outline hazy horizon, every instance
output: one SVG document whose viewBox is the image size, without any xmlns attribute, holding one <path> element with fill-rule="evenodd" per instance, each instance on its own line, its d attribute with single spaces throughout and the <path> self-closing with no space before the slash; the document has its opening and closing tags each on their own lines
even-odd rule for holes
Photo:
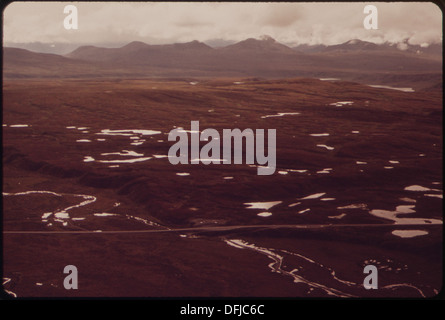
<svg viewBox="0 0 445 320">
<path fill-rule="evenodd" d="M 93 44 L 89 43 L 44 43 L 40 42 L 18 43 L 5 43 L 3 47 L 20 48 L 39 53 L 45 53 L 60 54 L 62 55 L 70 53 L 80 47 L 85 46 L 93 46 L 103 48 L 120 48 L 132 42 L 143 42 L 149 45 L 160 45 L 137 40 L 119 43 L 97 43 Z M 240 42 L 240 41 L 235 41 L 217 39 L 201 42 L 213 48 L 222 48 Z M 390 43 L 398 46 L 399 50 L 403 51 L 407 41 L 396 43 Z M 311 46 L 310 44 L 301 44 L 294 46 L 290 46 L 287 44 L 283 43 L 281 44 L 287 45 L 291 48 L 295 48 L 298 46 Z M 435 43 L 428 44 L 428 46 L 441 44 L 441 42 Z M 330 45 L 321 44 L 312 46 L 325 46 L 327 47 Z M 177 43 L 189 43 L 190 41 L 185 42 L 174 42 Z M 345 42 L 332 45 L 339 45 L 348 41 Z M 166 43 L 165 45 L 175 43 Z M 254 39 L 260 40 L 258 37 Z M 241 40 L 241 41 L 248 40 L 247 39 Z M 351 39 L 347 41 L 354 40 L 355 39 Z M 191 40 L 196 41 L 198 40 Z"/>
<path fill-rule="evenodd" d="M 62 9 L 69 3 L 63 2 L 13 2 L 4 9 L 4 46 L 34 44 L 40 44 L 48 50 L 60 51 L 82 45 L 92 45 L 108 47 L 118 47 L 133 41 L 140 41 L 150 44 L 184 43 L 196 40 L 214 47 L 229 45 L 250 38 L 259 38 L 264 35 L 270 36 L 279 42 L 291 47 L 302 44 L 315 45 L 335 45 L 354 39 L 376 43 L 398 43 L 403 42 L 413 45 L 426 45 L 442 42 L 442 15 L 440 9 L 432 3 L 405 3 L 401 2 L 389 3 L 374 3 L 378 10 L 378 30 L 366 30 L 363 26 L 363 21 L 366 16 L 363 12 L 364 6 L 371 3 L 206 3 L 133 2 L 127 3 L 82 2 L 74 3 L 78 10 L 79 29 L 75 30 L 64 30 L 63 21 L 66 16 Z"/>
</svg>

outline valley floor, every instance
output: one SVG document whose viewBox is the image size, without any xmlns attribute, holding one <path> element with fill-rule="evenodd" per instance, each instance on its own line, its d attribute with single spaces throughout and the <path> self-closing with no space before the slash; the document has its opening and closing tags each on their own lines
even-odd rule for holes
<svg viewBox="0 0 445 320">
<path fill-rule="evenodd" d="M 344 81 L 309 79 L 264 80 L 226 79 L 79 80 L 6 80 L 3 87 L 3 286 L 11 295 L 21 297 L 426 297 L 434 297 L 441 289 L 443 272 L 442 223 L 443 187 L 442 90 L 419 91 L 374 87 Z M 277 129 L 277 166 L 274 175 L 257 176 L 257 166 L 245 164 L 171 164 L 167 157 L 171 143 L 167 134 L 174 128 L 190 129 L 190 122 L 198 120 L 202 129 Z M 75 265 L 79 273 L 78 290 L 66 290 L 63 286 L 65 265 Z M 364 266 L 372 264 L 378 269 L 378 291 L 363 288 Z"/>
</svg>

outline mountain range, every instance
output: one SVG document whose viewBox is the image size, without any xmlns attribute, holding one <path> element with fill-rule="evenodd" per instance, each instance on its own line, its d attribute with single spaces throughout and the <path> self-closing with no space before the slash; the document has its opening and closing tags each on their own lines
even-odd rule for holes
<svg viewBox="0 0 445 320">
<path fill-rule="evenodd" d="M 366 51 L 370 50 L 381 51 L 405 52 L 423 55 L 427 55 L 442 56 L 442 43 L 434 43 L 427 46 L 409 44 L 407 40 L 399 43 L 391 43 L 387 42 L 380 44 L 376 44 L 371 42 L 363 41 L 357 39 L 353 39 L 344 43 L 335 45 L 310 45 L 304 44 L 293 47 L 293 49 L 302 52 L 316 52 L 339 51 Z"/>
<path fill-rule="evenodd" d="M 198 41 L 160 45 L 151 45 L 143 42 L 135 41 L 118 48 L 110 48 L 91 46 L 82 46 L 65 55 L 32 52 L 26 49 L 3 47 L 3 75 L 4 79 L 15 78 L 99 78 L 108 77 L 131 78 L 174 77 L 238 77 L 282 78 L 299 77 L 317 77 L 322 78 L 333 77 L 345 80 L 378 84 L 411 86 L 420 89 L 436 86 L 442 82 L 442 44 L 433 44 L 427 47 L 409 45 L 408 43 L 392 44 L 378 44 L 354 39 L 341 44 L 329 46 L 319 45 L 302 45 L 291 48 L 269 37 L 265 37 L 260 40 L 251 38 L 223 47 L 215 48 Z"/>
</svg>

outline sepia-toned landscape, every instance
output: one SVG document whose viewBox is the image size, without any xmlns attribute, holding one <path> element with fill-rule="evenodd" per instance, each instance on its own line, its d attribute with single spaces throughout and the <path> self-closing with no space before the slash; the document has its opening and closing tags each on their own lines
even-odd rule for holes
<svg viewBox="0 0 445 320">
<path fill-rule="evenodd" d="M 434 297 L 442 290 L 443 262 L 443 193 L 442 44 L 400 50 L 389 44 L 377 44 L 355 39 L 337 45 L 288 47 L 269 36 L 215 48 L 199 41 L 159 45 L 135 41 L 114 49 L 84 45 L 67 54 L 40 53 L 19 48 L 3 47 L 3 289 L 12 297 L 339 297 Z M 276 129 L 276 169 L 273 175 L 257 175 L 257 164 L 171 164 L 168 159 L 169 148 L 175 143 L 167 138 L 172 129 L 190 130 L 190 121 L 199 121 L 200 129 Z M 78 290 L 65 290 L 63 268 L 69 264 L 78 267 Z M 365 265 L 378 267 L 378 290 L 364 289 Z"/>
</svg>

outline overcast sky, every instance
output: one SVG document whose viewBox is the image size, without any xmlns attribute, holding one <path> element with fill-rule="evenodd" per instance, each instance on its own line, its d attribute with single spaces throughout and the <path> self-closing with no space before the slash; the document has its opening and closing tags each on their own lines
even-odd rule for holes
<svg viewBox="0 0 445 320">
<path fill-rule="evenodd" d="M 442 41 L 442 14 L 440 9 L 432 3 L 378 3 L 367 2 L 347 3 L 306 3 L 300 2 L 272 3 L 164 3 L 136 2 L 132 3 L 110 2 L 13 2 L 4 9 L 4 42 L 83 43 L 125 43 L 136 40 L 152 44 L 161 44 L 196 40 L 203 41 L 218 39 L 238 41 L 251 37 L 258 38 L 263 35 L 270 35 L 278 41 L 290 45 L 305 43 L 314 44 L 338 44 L 354 38 L 380 43 L 386 41 L 396 42 L 408 39 L 410 44 L 422 44 Z M 67 4 L 74 4 L 78 10 L 78 30 L 65 30 L 62 23 L 66 15 L 63 10 Z M 362 13 L 366 4 L 374 4 L 378 10 L 378 30 L 366 30 L 362 23 L 367 14 Z"/>
</svg>

